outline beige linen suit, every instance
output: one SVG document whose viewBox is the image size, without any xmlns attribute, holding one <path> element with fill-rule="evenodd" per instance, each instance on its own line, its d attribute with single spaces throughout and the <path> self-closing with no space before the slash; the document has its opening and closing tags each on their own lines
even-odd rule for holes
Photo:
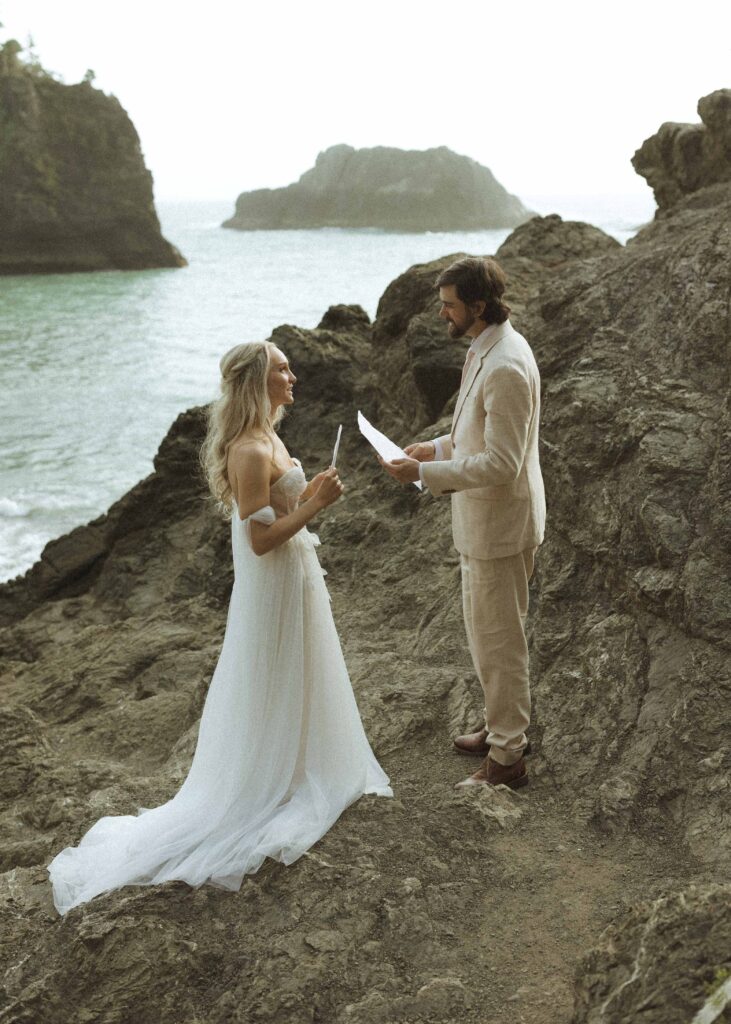
<svg viewBox="0 0 731 1024">
<path fill-rule="evenodd" d="M 485 717 L 492 757 L 504 765 L 518 761 L 527 742 L 525 734 L 531 712 L 525 623 L 528 607 L 528 582 L 532 573 L 534 552 L 543 540 L 545 521 L 545 496 L 539 461 L 540 376 L 531 347 L 509 322 L 491 326 L 474 342 L 474 355 L 467 368 L 457 400 L 450 434 L 437 439 L 443 458 L 421 465 L 421 478 L 435 496 L 452 493 L 452 524 L 454 544 L 461 556 L 463 604 L 468 643 L 485 696 Z"/>
</svg>

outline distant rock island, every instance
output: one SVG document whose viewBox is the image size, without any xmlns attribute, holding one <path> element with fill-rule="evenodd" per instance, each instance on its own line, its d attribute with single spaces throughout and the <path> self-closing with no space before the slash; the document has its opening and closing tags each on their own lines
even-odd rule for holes
<svg viewBox="0 0 731 1024">
<path fill-rule="evenodd" d="M 532 216 L 518 198 L 508 192 L 495 178 L 490 170 L 468 157 L 459 155 L 444 147 L 418 151 L 379 147 L 357 150 L 347 145 L 335 145 L 319 154 L 314 167 L 304 173 L 296 183 L 277 189 L 262 189 L 238 195 L 235 214 L 222 226 L 242 230 L 316 228 L 322 227 L 373 228 L 413 232 L 514 228 Z"/>
<path fill-rule="evenodd" d="M 152 176 L 145 166 L 137 132 L 118 100 L 92 86 L 93 72 L 78 85 L 65 85 L 35 63 L 20 60 L 21 45 L 11 39 L 0 50 L 0 274 L 40 273 L 186 266 L 186 259 L 163 237 L 153 202 Z"/>
</svg>

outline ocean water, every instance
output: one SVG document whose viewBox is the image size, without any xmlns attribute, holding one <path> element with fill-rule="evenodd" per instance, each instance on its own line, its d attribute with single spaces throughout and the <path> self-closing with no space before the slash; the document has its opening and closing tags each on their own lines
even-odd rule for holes
<svg viewBox="0 0 731 1024">
<path fill-rule="evenodd" d="M 179 247 L 191 264 L 185 269 L 10 277 L 0 277 L 0 386 L 3 398 L 0 419 L 0 581 L 22 573 L 39 557 L 45 542 L 97 516 L 152 469 L 152 457 L 176 414 L 190 406 L 207 402 L 216 395 L 219 357 L 235 343 L 266 338 L 282 322 L 314 328 L 330 304 L 359 303 L 374 317 L 379 297 L 391 280 L 413 264 L 456 252 L 494 253 L 509 231 L 401 234 L 365 230 L 323 229 L 317 231 L 239 232 L 220 229 L 220 222 L 232 213 L 231 202 L 189 202 L 157 205 L 165 235 Z M 655 212 L 650 192 L 646 197 L 523 197 L 530 209 L 596 223 L 624 243 Z"/>
</svg>

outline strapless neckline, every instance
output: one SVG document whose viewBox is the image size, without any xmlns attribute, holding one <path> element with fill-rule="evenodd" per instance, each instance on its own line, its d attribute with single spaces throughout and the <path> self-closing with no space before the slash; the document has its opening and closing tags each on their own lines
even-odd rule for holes
<svg viewBox="0 0 731 1024">
<path fill-rule="evenodd" d="M 302 471 L 301 463 L 296 459 L 292 459 L 296 464 L 288 469 L 270 485 L 270 490 L 275 488 L 281 481 L 291 473 L 295 471 Z"/>
</svg>

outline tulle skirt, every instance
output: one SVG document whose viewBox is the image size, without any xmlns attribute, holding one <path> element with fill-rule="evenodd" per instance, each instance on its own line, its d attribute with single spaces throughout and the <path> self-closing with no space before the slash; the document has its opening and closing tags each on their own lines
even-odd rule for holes
<svg viewBox="0 0 731 1024">
<path fill-rule="evenodd" d="M 55 906 L 61 914 L 103 892 L 125 886 L 182 880 L 195 887 L 207 882 L 233 891 L 239 889 L 245 874 L 257 871 L 266 856 L 290 865 L 323 836 L 347 806 L 365 793 L 393 796 L 388 779 L 373 754 L 362 725 L 331 612 L 329 598 L 315 549 L 317 539 L 304 528 L 287 543 L 260 557 L 253 554 L 247 540 L 247 526 L 235 514 L 232 528 L 235 576 L 222 649 L 204 704 L 195 752 L 188 776 L 173 798 L 156 808 L 139 808 L 136 815 L 106 816 L 97 821 L 76 846 L 63 849 L 48 866 Z"/>
</svg>

